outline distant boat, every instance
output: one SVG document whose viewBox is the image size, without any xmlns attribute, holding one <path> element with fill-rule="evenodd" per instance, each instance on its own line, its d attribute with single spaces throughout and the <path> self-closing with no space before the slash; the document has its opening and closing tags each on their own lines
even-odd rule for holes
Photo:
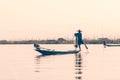
<svg viewBox="0 0 120 80">
<path fill-rule="evenodd" d="M 114 47 L 115 46 L 120 46 L 120 44 L 106 44 L 105 46 L 113 47 L 112 46 Z"/>
<path fill-rule="evenodd" d="M 34 44 L 35 50 L 39 52 L 43 55 L 52 55 L 65 54 L 75 54 L 79 52 L 81 51 L 75 50 L 63 51 L 57 51 L 43 48 L 39 47 L 39 44 Z"/>
<path fill-rule="evenodd" d="M 107 44 L 104 40 L 103 45 L 106 46 L 111 47 L 114 46 L 112 47 L 116 46 L 114 47 L 120 46 L 120 44 Z"/>
</svg>

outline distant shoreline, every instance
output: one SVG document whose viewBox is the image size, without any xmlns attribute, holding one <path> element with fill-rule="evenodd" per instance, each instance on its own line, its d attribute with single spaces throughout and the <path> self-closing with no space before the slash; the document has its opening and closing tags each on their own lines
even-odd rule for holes
<svg viewBox="0 0 120 80">
<path fill-rule="evenodd" d="M 43 44 L 74 44 L 74 41 L 72 40 L 67 40 L 63 38 L 59 38 L 56 40 L 25 40 L 15 41 L 1 40 L 0 39 L 0 44 L 32 44 L 36 43 Z M 112 40 L 114 39 L 103 38 L 99 38 L 97 39 L 84 39 L 84 42 L 87 44 L 103 44 L 103 41 L 107 41 L 105 42 L 110 43 L 119 44 L 120 43 L 120 39 Z"/>
</svg>

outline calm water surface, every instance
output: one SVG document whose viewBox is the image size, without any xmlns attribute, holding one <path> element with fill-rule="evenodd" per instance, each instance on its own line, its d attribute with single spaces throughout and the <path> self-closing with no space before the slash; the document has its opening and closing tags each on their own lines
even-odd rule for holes
<svg viewBox="0 0 120 80">
<path fill-rule="evenodd" d="M 34 51 L 34 49 L 33 45 L 0 45 L 0 80 L 120 80 L 120 55 L 119 53 L 120 47 L 110 47 L 104 48 L 103 45 L 86 45 L 89 47 L 88 52 L 82 44 L 82 47 L 81 55 L 80 56 L 78 53 L 77 58 L 75 54 L 60 55 L 44 56 L 44 57 L 39 54 L 38 52 Z M 74 46 L 72 45 L 55 45 L 51 44 L 53 45 L 41 45 L 41 47 L 43 47 L 58 50 L 67 50 L 74 49 Z"/>
</svg>

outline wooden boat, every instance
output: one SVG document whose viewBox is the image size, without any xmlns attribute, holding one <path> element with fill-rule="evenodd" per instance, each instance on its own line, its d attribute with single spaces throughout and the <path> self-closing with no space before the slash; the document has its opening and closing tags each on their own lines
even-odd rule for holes
<svg viewBox="0 0 120 80">
<path fill-rule="evenodd" d="M 108 46 L 109 47 L 115 47 L 120 46 L 120 44 L 110 44 L 106 43 L 106 41 L 103 42 L 104 47 Z"/>
<path fill-rule="evenodd" d="M 106 43 L 106 41 L 103 42 L 104 47 L 108 46 L 109 47 L 115 47 L 120 46 L 120 44 L 110 44 Z"/>
<path fill-rule="evenodd" d="M 64 54 L 74 54 L 80 52 L 76 50 L 63 51 L 57 51 L 43 48 L 39 47 L 39 45 L 38 44 L 34 44 L 35 50 L 39 52 L 43 55 L 51 55 Z"/>
<path fill-rule="evenodd" d="M 111 47 L 114 46 L 112 47 L 117 46 L 115 47 L 119 46 L 120 46 L 120 44 L 108 44 L 104 45 L 107 46 Z"/>
</svg>

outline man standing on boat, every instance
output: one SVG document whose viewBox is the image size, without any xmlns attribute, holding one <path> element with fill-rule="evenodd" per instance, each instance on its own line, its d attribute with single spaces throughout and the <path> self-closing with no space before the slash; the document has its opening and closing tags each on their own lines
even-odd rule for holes
<svg viewBox="0 0 120 80">
<path fill-rule="evenodd" d="M 73 35 L 75 35 L 75 41 L 76 39 L 75 43 L 76 41 L 75 45 L 76 49 L 78 46 L 80 51 L 81 49 L 80 45 L 83 44 L 82 35 L 81 30 L 77 30 L 79 31 Z"/>
</svg>

